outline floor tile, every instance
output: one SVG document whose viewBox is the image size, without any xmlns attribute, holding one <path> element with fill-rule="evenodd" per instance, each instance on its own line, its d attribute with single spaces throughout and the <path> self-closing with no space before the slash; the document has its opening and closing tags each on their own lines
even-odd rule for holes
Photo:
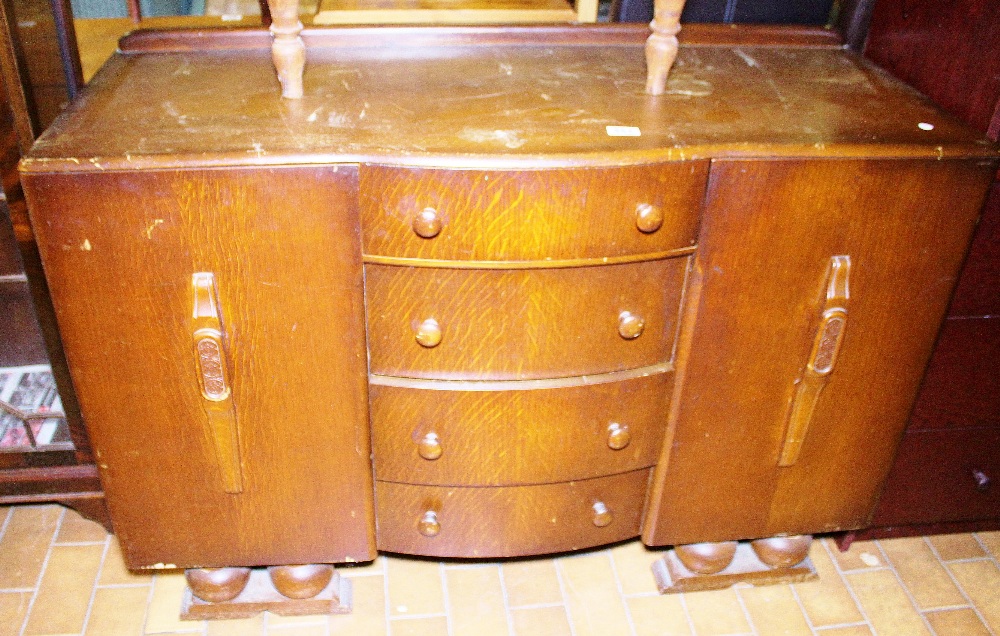
<svg viewBox="0 0 1000 636">
<path fill-rule="evenodd" d="M 0 636 L 15 636 L 20 634 L 31 600 L 32 592 L 8 592 L 0 594 Z"/>
<path fill-rule="evenodd" d="M 507 636 L 509 632 L 498 565 L 490 565 L 489 567 L 479 568 L 446 570 L 446 576 L 448 607 L 452 628 L 456 634 L 475 634 L 479 636 Z"/>
<path fill-rule="evenodd" d="M 605 550 L 596 553 L 560 558 L 556 560 L 565 592 L 567 607 L 571 625 L 576 636 L 612 636 L 618 634 L 629 635 L 630 631 L 624 605 L 613 573 L 610 556 Z"/>
<path fill-rule="evenodd" d="M 12 508 L 3 537 L 0 540 L 0 589 L 23 588 L 35 588 L 54 533 L 63 510 L 60 506 L 16 506 Z"/>
<path fill-rule="evenodd" d="M 303 625 L 294 625 L 274 627 L 269 625 L 266 632 L 268 636 L 328 636 L 330 633 L 326 624 Z M 368 636 L 366 632 L 355 632 L 355 636 Z"/>
<path fill-rule="evenodd" d="M 994 558 L 1000 559 L 1000 531 L 993 531 L 991 532 L 983 532 L 975 533 L 980 542 L 982 542 L 991 553 Z"/>
<path fill-rule="evenodd" d="M 627 598 L 626 603 L 631 616 L 635 630 L 637 636 L 686 636 L 691 634 L 690 624 L 681 601 L 681 596 L 677 594 L 641 596 Z"/>
<path fill-rule="evenodd" d="M 206 636 L 262 636 L 264 633 L 264 612 L 255 616 L 242 619 L 220 620 L 207 621 Z"/>
<path fill-rule="evenodd" d="M 130 587 L 96 589 L 86 629 L 85 636 L 137 636 L 142 634 L 150 591 L 150 586 Z"/>
<path fill-rule="evenodd" d="M 186 587 L 186 582 L 182 571 L 171 571 L 169 572 L 159 572 L 154 576 L 152 596 L 149 605 L 145 627 L 145 634 L 156 634 L 176 632 L 203 631 L 205 622 L 199 621 L 180 621 L 180 610 L 183 593 Z"/>
<path fill-rule="evenodd" d="M 329 618 L 329 634 L 337 636 L 380 636 L 387 633 L 387 626 L 385 596 L 385 580 L 384 575 L 355 577 L 351 581 L 353 588 L 353 610 L 351 614 L 341 615 L 334 615 Z"/>
<path fill-rule="evenodd" d="M 817 636 L 872 636 L 872 630 L 866 625 L 854 625 L 856 626 L 835 627 L 816 631 Z"/>
<path fill-rule="evenodd" d="M 443 586 L 440 565 L 435 561 L 398 557 L 387 558 L 386 569 L 388 580 L 389 610 L 391 616 L 438 614 L 445 614 Z"/>
<path fill-rule="evenodd" d="M 510 608 L 516 607 L 545 604 L 564 603 L 554 560 L 550 559 L 529 560 L 505 562 L 501 565 L 503 580 Z"/>
<path fill-rule="evenodd" d="M 979 610 L 989 627 L 1000 634 L 1000 571 L 995 562 L 988 560 L 952 563 L 947 566 L 955 577 L 962 589 Z"/>
<path fill-rule="evenodd" d="M 843 582 L 827 550 L 821 541 L 814 541 L 810 549 L 810 558 L 819 576 L 819 580 L 798 584 L 793 586 L 813 626 L 818 627 L 848 624 L 862 622 L 864 619 L 849 591 Z"/>
<path fill-rule="evenodd" d="M 942 564 L 935 556 L 922 537 L 911 537 L 879 541 L 880 545 L 908 591 L 914 598 L 919 609 L 928 609 L 961 605 L 966 604 L 966 600 L 956 586 Z"/>
<path fill-rule="evenodd" d="M 651 570 L 652 564 L 666 553 L 666 550 L 658 550 L 646 548 L 640 541 L 636 540 L 613 547 L 610 551 L 622 590 L 626 596 L 635 594 L 656 593 L 657 589 Z"/>
<path fill-rule="evenodd" d="M 316 614 L 312 615 L 296 616 L 283 616 L 276 614 L 268 613 L 267 624 L 268 628 L 273 627 L 278 627 L 282 628 L 289 627 L 302 627 L 320 625 L 325 625 L 329 620 L 328 615 L 320 615 Z"/>
<path fill-rule="evenodd" d="M 937 636 L 989 636 L 990 632 L 972 609 L 947 610 L 926 612 L 925 616 Z"/>
<path fill-rule="evenodd" d="M 108 535 L 106 530 L 98 523 L 84 518 L 75 510 L 67 509 L 56 537 L 56 543 L 104 542 Z"/>
<path fill-rule="evenodd" d="M 811 636 L 812 632 L 797 602 L 789 585 L 774 585 L 758 587 L 745 588 L 737 590 L 749 615 L 756 633 L 761 636 L 782 635 L 800 635 Z"/>
<path fill-rule="evenodd" d="M 518 609 L 511 610 L 514 636 L 572 636 L 566 608 L 560 604 L 559 606 Z"/>
<path fill-rule="evenodd" d="M 869 570 L 874 568 L 885 567 L 886 565 L 875 541 L 854 541 L 847 552 L 841 552 L 832 539 L 827 538 L 823 540 L 827 545 L 839 570 L 843 572 L 859 570 Z"/>
<path fill-rule="evenodd" d="M 751 628 L 747 620 L 735 590 L 729 589 L 690 593 L 684 594 L 684 600 L 696 634 L 700 636 L 713 636 L 725 634 L 739 634 L 751 632 Z"/>
<path fill-rule="evenodd" d="M 46 634 L 79 633 L 83 631 L 87 613 L 104 550 L 104 544 L 56 546 L 51 550 L 25 631 L 25 635 Z"/>
<path fill-rule="evenodd" d="M 449 634 L 446 617 L 428 617 L 430 618 L 400 619 L 391 621 L 390 626 L 390 632 L 391 636 L 447 636 Z"/>
<path fill-rule="evenodd" d="M 120 545 L 116 537 L 111 537 L 108 546 L 101 572 L 98 581 L 98 585 L 151 585 L 154 574 L 153 570 L 130 571 L 126 566 L 123 558 Z"/>
<path fill-rule="evenodd" d="M 852 573 L 847 575 L 847 580 L 852 587 L 875 633 L 886 636 L 929 634 L 921 618 L 893 573 L 887 569 L 878 571 Z"/>
<path fill-rule="evenodd" d="M 971 533 L 963 533 L 955 534 L 931 536 L 927 538 L 937 552 L 942 561 L 948 561 L 981 557 L 987 554 Z"/>
</svg>

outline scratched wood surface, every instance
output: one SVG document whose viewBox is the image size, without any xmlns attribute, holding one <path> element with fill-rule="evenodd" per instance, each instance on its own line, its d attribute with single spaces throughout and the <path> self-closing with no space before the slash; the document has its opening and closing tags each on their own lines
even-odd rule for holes
<svg viewBox="0 0 1000 636">
<path fill-rule="evenodd" d="M 117 533 L 129 564 L 135 568 L 168 562 L 180 567 L 305 563 L 371 559 L 375 551 L 366 389 L 362 284 L 356 200 L 356 169 L 304 168 L 54 175 L 24 183 L 74 381 L 99 460 L 101 475 Z M 191 277 L 202 270 L 215 273 L 242 458 L 243 493 L 225 493 L 209 435 L 193 350 Z"/>
<path fill-rule="evenodd" d="M 515 261 L 530 261 L 542 267 L 553 261 L 575 262 L 619 257 L 639 259 L 693 246 L 697 231 L 701 203 L 708 170 L 707 160 L 638 166 L 568 170 L 496 171 L 412 169 L 380 166 L 362 167 L 360 178 L 362 198 L 363 251 L 367 260 L 374 256 L 430 260 L 502 261 L 505 268 Z M 441 232 L 432 238 L 423 238 L 413 230 L 413 217 L 430 206 L 441 219 Z M 653 232 L 642 232 L 636 224 L 639 206 L 654 206 L 663 216 L 663 225 Z"/>
<path fill-rule="evenodd" d="M 479 380 L 506 380 L 576 376 L 643 367 L 670 360 L 688 258 L 676 258 L 634 264 L 526 271 L 413 268 L 367 264 L 365 268 L 371 373 L 416 378 Z M 430 348 L 420 345 L 414 336 L 422 321 L 436 319 L 442 332 L 440 344 Z M 642 317 L 646 324 L 640 336 L 627 340 L 619 334 L 619 318 L 623 310 Z"/>
<path fill-rule="evenodd" d="M 475 391 L 465 390 L 426 390 L 373 384 L 369 390 L 376 478 L 380 480 L 416 484 L 486 486 L 517 485 L 577 480 L 625 472 L 654 465 L 659 454 L 673 373 L 662 372 L 651 375 L 622 381 L 572 387 L 544 389 Z M 417 449 L 421 440 L 433 432 L 440 439 L 441 455 L 432 461 L 421 457 Z M 609 425 L 626 426 L 631 440 L 621 450 L 609 447 Z"/>
<path fill-rule="evenodd" d="M 378 546 L 380 550 L 443 557 L 506 557 L 573 550 L 605 544 L 637 536 L 650 470 L 645 469 L 614 476 L 555 484 L 489 488 L 441 487 L 375 482 L 378 518 Z M 418 531 L 418 520 L 428 511 L 435 511 L 440 530 L 436 537 L 426 537 Z M 611 512 L 611 523 L 603 527 L 595 526 L 593 504 L 603 502 Z"/>
<path fill-rule="evenodd" d="M 639 163 L 696 157 L 781 155 L 814 156 L 930 156 L 994 152 L 978 144 L 978 137 L 866 61 L 844 51 L 826 48 L 747 46 L 682 47 L 663 96 L 647 96 L 642 45 L 589 43 L 547 46 L 525 26 L 520 44 L 406 46 L 407 36 L 419 40 L 419 29 L 411 28 L 393 46 L 310 48 L 302 100 L 281 100 L 267 49 L 118 54 L 93 80 L 88 92 L 36 145 L 26 169 L 97 170 L 91 159 L 105 168 L 187 164 L 387 161 L 468 168 L 492 164 L 514 166 L 531 158 L 531 167 Z M 607 126 L 637 127 L 640 136 L 609 136 Z M 587 26 L 572 32 L 586 35 Z"/>
</svg>

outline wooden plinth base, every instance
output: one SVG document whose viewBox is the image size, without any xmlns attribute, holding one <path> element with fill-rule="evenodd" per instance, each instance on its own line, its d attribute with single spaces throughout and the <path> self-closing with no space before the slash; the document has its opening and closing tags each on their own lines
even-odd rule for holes
<svg viewBox="0 0 1000 636">
<path fill-rule="evenodd" d="M 216 620 L 246 618 L 254 616 L 263 611 L 267 611 L 283 616 L 315 615 L 322 614 L 346 614 L 352 612 L 352 589 L 350 580 L 340 577 L 336 571 L 327 587 L 314 597 L 307 599 L 291 599 L 284 596 L 275 589 L 266 569 L 253 569 L 245 589 L 236 597 L 229 601 L 214 603 L 204 601 L 194 596 L 189 588 L 185 590 L 181 608 L 181 620 Z"/>
<path fill-rule="evenodd" d="M 809 557 L 794 567 L 779 569 L 772 568 L 760 562 L 749 543 L 740 543 L 733 559 L 729 566 L 716 574 L 700 574 L 692 572 L 683 565 L 671 549 L 662 558 L 653 563 L 652 570 L 659 592 L 663 594 L 723 589 L 738 583 L 747 583 L 754 586 L 771 585 L 781 583 L 795 583 L 819 579 Z"/>
</svg>

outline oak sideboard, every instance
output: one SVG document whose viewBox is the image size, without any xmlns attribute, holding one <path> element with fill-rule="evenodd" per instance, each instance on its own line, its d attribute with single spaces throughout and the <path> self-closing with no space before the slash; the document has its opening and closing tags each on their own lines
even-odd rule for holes
<svg viewBox="0 0 1000 636">
<path fill-rule="evenodd" d="M 640 536 L 649 546 L 712 543 L 859 528 L 869 521 L 905 424 L 998 159 L 996 148 L 821 30 L 691 27 L 662 96 L 644 94 L 643 26 L 352 28 L 306 31 L 307 61 L 302 100 L 281 100 L 266 32 L 135 34 L 42 138 L 22 165 L 25 188 L 73 378 L 95 449 L 116 532 L 131 567 L 217 567 L 365 561 L 379 550 L 444 557 L 507 557 L 580 549 Z"/>
</svg>

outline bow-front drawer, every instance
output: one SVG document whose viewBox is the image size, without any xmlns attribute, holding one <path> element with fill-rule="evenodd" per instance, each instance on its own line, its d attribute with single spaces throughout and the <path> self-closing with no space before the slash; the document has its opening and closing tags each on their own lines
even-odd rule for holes
<svg viewBox="0 0 1000 636">
<path fill-rule="evenodd" d="M 557 482 L 592 478 L 654 466 L 660 453 L 673 374 L 660 369 L 648 375 L 611 380 L 618 374 L 595 378 L 600 383 L 586 384 L 575 378 L 561 387 L 556 381 L 497 382 L 473 391 L 470 383 L 410 381 L 424 388 L 372 384 L 369 391 L 376 478 L 386 481 L 434 485 L 499 486 Z M 458 384 L 466 390 L 440 390 L 440 384 Z"/>
<path fill-rule="evenodd" d="M 411 260 L 500 262 L 528 266 L 562 263 L 628 261 L 670 254 L 694 247 L 708 170 L 708 161 L 687 161 L 625 167 L 494 171 L 362 166 L 360 174 L 364 255 L 369 262 L 406 264 Z"/>
<path fill-rule="evenodd" d="M 637 537 L 650 469 L 643 469 L 609 477 L 546 485 L 482 488 L 425 486 L 376 481 L 376 501 L 378 521 L 377 544 L 379 550 L 429 556 L 489 558 L 529 555 L 580 549 Z"/>
<path fill-rule="evenodd" d="M 613 266 L 513 271 L 418 268 L 371 265 L 365 266 L 371 373 L 416 378 L 499 380 L 574 376 L 633 369 L 671 360 L 687 258 L 678 258 Z"/>
</svg>

